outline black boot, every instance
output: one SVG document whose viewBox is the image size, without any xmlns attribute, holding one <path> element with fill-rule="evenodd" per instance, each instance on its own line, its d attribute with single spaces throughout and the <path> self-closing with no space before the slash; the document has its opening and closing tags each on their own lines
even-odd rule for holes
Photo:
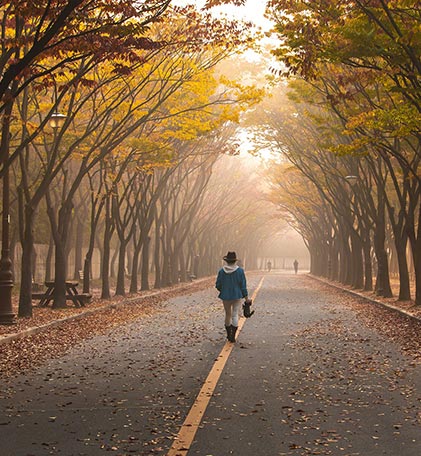
<svg viewBox="0 0 421 456">
<path fill-rule="evenodd" d="M 227 334 L 227 339 L 230 340 L 231 334 L 231 326 L 225 326 L 225 327 Z"/>
<path fill-rule="evenodd" d="M 235 343 L 236 340 L 235 337 L 238 327 L 231 325 L 231 329 L 229 338 L 228 340 L 233 343 Z"/>
</svg>

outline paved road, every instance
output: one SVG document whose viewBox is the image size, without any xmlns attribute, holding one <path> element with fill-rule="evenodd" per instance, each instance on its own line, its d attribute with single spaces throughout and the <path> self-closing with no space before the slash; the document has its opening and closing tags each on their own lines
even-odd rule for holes
<svg viewBox="0 0 421 456">
<path fill-rule="evenodd" d="M 421 367 L 382 334 L 365 326 L 356 316 L 354 310 L 342 301 L 351 299 L 306 277 L 272 273 L 267 276 L 255 302 L 256 314 L 247 321 L 231 354 L 188 454 L 204 456 L 224 456 L 228 455 L 257 456 L 304 455 L 419 456 L 421 452 Z M 54 360 L 33 372 L 4 382 L 0 398 L 0 442 L 2 455 L 24 456 L 65 455 L 165 455 L 225 342 L 221 306 L 215 298 L 215 290 L 210 289 L 170 300 L 156 314 L 86 341 L 58 360 Z M 248 277 L 251 290 L 262 276 L 255 275 Z"/>
</svg>

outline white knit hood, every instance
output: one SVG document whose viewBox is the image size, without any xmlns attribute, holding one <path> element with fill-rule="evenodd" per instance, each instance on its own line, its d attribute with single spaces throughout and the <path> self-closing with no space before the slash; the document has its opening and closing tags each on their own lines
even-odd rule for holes
<svg viewBox="0 0 421 456">
<path fill-rule="evenodd" d="M 230 274 L 236 271 L 239 267 L 239 266 L 235 264 L 233 265 L 228 264 L 225 262 L 223 266 L 223 269 L 225 273 Z"/>
</svg>

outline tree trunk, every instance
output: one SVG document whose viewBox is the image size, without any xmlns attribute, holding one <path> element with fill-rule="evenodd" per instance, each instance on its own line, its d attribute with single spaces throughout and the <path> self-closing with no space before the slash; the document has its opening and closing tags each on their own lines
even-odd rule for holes
<svg viewBox="0 0 421 456">
<path fill-rule="evenodd" d="M 32 255 L 31 259 L 31 263 L 32 279 L 34 283 L 35 281 L 37 270 L 37 256 L 38 258 L 37 252 L 33 243 Z"/>
<path fill-rule="evenodd" d="M 53 238 L 51 233 L 50 237 L 48 249 L 46 258 L 45 269 L 45 281 L 50 281 L 52 280 L 52 276 L 51 272 L 52 268 L 51 269 L 52 260 L 54 249 L 54 243 Z"/>
<path fill-rule="evenodd" d="M 118 251 L 118 260 L 117 279 L 115 295 L 124 296 L 125 294 L 125 272 L 126 250 L 126 242 L 120 238 L 120 245 Z"/>
<path fill-rule="evenodd" d="M 55 254 L 55 276 L 54 281 L 55 285 L 54 294 L 54 298 L 52 307 L 55 309 L 60 308 L 66 308 L 66 255 L 64 247 L 62 244 L 56 245 Z"/>
<path fill-rule="evenodd" d="M 11 265 L 12 275 L 14 277 L 16 277 L 16 254 L 17 236 L 16 229 L 15 229 L 11 231 L 10 240 L 10 248 L 9 246 L 10 252 Z M 32 271 L 36 270 L 35 269 L 33 263 L 32 266 Z"/>
<path fill-rule="evenodd" d="M 110 290 L 110 274 L 109 276 L 110 268 L 110 246 L 112 234 L 112 223 L 110 215 L 110 201 L 107 197 L 106 206 L 103 243 L 102 260 L 101 268 L 102 286 L 101 299 L 108 299 L 111 297 Z"/>
<path fill-rule="evenodd" d="M 127 266 L 125 269 L 126 273 L 132 275 L 133 273 L 133 258 L 135 246 L 134 247 L 134 242 L 128 242 L 125 249 L 126 251 L 126 262 Z M 137 270 L 135 274 L 136 276 L 137 274 Z"/>
<path fill-rule="evenodd" d="M 363 264 L 362 245 L 360 239 L 356 233 L 351 233 L 352 255 L 352 286 L 356 289 L 362 289 L 364 285 L 364 271 Z"/>
<path fill-rule="evenodd" d="M 398 266 L 399 274 L 399 294 L 398 301 L 406 301 L 411 299 L 410 283 L 410 279 L 406 254 L 407 239 L 403 239 L 395 237 L 395 243 Z"/>
<path fill-rule="evenodd" d="M 351 254 L 348 242 L 348 237 L 341 236 L 340 259 L 340 282 L 346 285 L 352 285 L 350 274 L 350 260 Z"/>
<path fill-rule="evenodd" d="M 179 269 L 179 253 L 177 249 L 174 249 L 170 258 L 170 266 L 171 264 L 170 270 L 171 274 L 170 276 L 172 285 L 173 284 L 177 284 L 179 281 L 180 270 Z"/>
<path fill-rule="evenodd" d="M 415 282 L 415 305 L 421 305 L 421 206 L 419 207 L 418 222 L 417 235 L 416 246 L 414 254 Z"/>
<path fill-rule="evenodd" d="M 183 248 L 181 248 L 179 256 L 179 260 L 180 278 L 179 276 L 180 282 L 187 282 L 186 263 L 186 261 Z"/>
<path fill-rule="evenodd" d="M 196 254 L 193 260 L 193 275 L 197 278 L 199 278 L 200 274 L 200 256 Z"/>
<path fill-rule="evenodd" d="M 86 256 L 84 261 L 83 274 L 83 279 L 82 281 L 83 285 L 83 293 L 90 293 L 90 280 L 91 276 L 92 256 L 92 252 L 88 252 Z"/>
<path fill-rule="evenodd" d="M 154 255 L 155 271 L 155 275 L 154 288 L 158 289 L 162 287 L 161 266 L 161 253 L 160 255 L 161 242 L 160 238 L 161 218 L 156 215 L 155 218 L 155 244 Z"/>
<path fill-rule="evenodd" d="M 313 242 L 309 241 L 309 245 L 310 261 L 310 274 L 315 275 L 316 275 L 315 266 L 315 248 L 312 246 Z"/>
<path fill-rule="evenodd" d="M 363 245 L 364 261 L 364 290 L 367 291 L 372 291 L 373 287 L 373 275 L 371 257 L 371 245 L 369 239 L 368 241 L 366 240 Z"/>
<path fill-rule="evenodd" d="M 162 257 L 163 259 L 162 264 L 162 268 L 161 285 L 166 287 L 171 285 L 171 249 L 170 240 L 167 232 L 164 231 L 161 240 L 162 244 Z"/>
<path fill-rule="evenodd" d="M 110 275 L 112 278 L 116 278 L 116 275 L 115 264 L 118 257 L 119 249 L 114 249 L 111 259 L 110 264 Z M 111 253 L 111 249 L 110 247 L 110 251 Z"/>
<path fill-rule="evenodd" d="M 34 210 L 28 206 L 25 211 L 25 224 L 24 237 L 22 241 L 21 279 L 21 283 L 18 314 L 19 317 L 32 317 L 32 279 L 33 275 L 32 266 L 32 259 L 34 252 Z"/>
<path fill-rule="evenodd" d="M 89 240 L 89 245 L 85 257 L 83 269 L 83 293 L 90 293 L 90 292 L 92 261 L 95 244 L 95 234 L 97 223 L 93 222 L 93 225 L 91 221 L 91 232 Z"/>
<path fill-rule="evenodd" d="M 378 295 L 385 297 L 392 297 L 393 295 L 391 290 L 388 263 L 388 258 L 385 246 L 385 205 L 381 193 L 378 194 L 378 216 L 376 222 L 374 236 L 374 247 L 378 265 L 376 285 L 375 288 Z"/>
<path fill-rule="evenodd" d="M 136 248 L 133 253 L 131 267 L 132 265 L 131 274 L 130 287 L 129 289 L 130 293 L 137 293 L 138 289 L 138 279 L 139 259 L 140 253 L 139 248 Z"/>
<path fill-rule="evenodd" d="M 67 259 L 68 257 L 66 248 L 68 231 L 67 230 L 70 224 L 71 217 L 73 206 L 70 200 L 69 202 L 63 204 L 59 210 L 57 227 L 54 222 L 54 211 L 47 197 L 48 207 L 47 211 L 50 218 L 55 246 L 55 264 L 54 291 L 53 308 L 66 308 L 66 293 Z"/>
<path fill-rule="evenodd" d="M 171 284 L 171 277 L 170 273 L 171 269 L 171 262 L 167 252 L 163 251 L 163 263 L 161 280 L 164 287 L 170 286 Z"/>
<path fill-rule="evenodd" d="M 80 280 L 79 273 L 82 269 L 82 261 L 83 255 L 82 253 L 83 245 L 84 225 L 81 220 L 78 219 L 76 228 L 75 249 L 75 258 L 74 271 L 73 276 L 74 280 Z"/>
<path fill-rule="evenodd" d="M 150 236 L 146 236 L 142 244 L 142 254 L 141 277 L 141 289 L 142 291 L 147 290 L 149 290 L 149 257 L 150 243 L 151 239 Z"/>
<path fill-rule="evenodd" d="M 332 241 L 332 244 L 330 248 L 329 260 L 330 262 L 330 271 L 329 278 L 332 280 L 337 281 L 339 276 L 339 256 L 337 248 L 337 244 L 336 241 Z"/>
</svg>

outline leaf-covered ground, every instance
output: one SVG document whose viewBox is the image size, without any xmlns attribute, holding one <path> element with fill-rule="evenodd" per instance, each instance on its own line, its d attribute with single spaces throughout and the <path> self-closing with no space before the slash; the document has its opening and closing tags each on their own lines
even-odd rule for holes
<svg viewBox="0 0 421 456">
<path fill-rule="evenodd" d="M 110 299 L 100 299 L 100 289 L 92 289 L 93 298 L 83 307 L 76 308 L 71 301 L 67 301 L 67 307 L 63 309 L 52 309 L 50 304 L 46 307 L 39 307 L 36 300 L 33 301 L 33 316 L 30 318 L 16 318 L 14 325 L 0 325 L 0 338 L 12 334 L 21 332 L 31 328 L 46 325 L 51 322 L 71 316 L 83 314 L 87 311 L 109 306 L 111 304 L 119 304 L 128 300 L 132 301 L 138 298 L 142 298 L 158 293 L 163 294 L 164 298 L 170 293 L 183 293 L 187 290 L 209 285 L 213 280 L 206 280 L 202 279 L 193 283 L 183 284 L 161 289 L 162 290 L 141 291 L 135 294 L 128 294 L 124 297 L 120 296 L 114 296 Z M 17 315 L 18 311 L 18 296 L 14 295 L 12 299 L 13 312 Z"/>
<path fill-rule="evenodd" d="M 70 348 L 86 339 L 106 332 L 115 327 L 126 324 L 139 318 L 145 318 L 162 311 L 161 307 L 162 303 L 173 297 L 190 293 L 211 286 L 213 279 L 208 279 L 199 282 L 162 290 L 158 294 L 142 293 L 138 295 L 139 299 L 132 295 L 126 298 L 114 297 L 111 302 L 107 300 L 95 299 L 85 307 L 81 308 L 69 306 L 65 309 L 56 310 L 49 307 L 45 308 L 34 307 L 34 316 L 30 318 L 18 319 L 16 325 L 10 326 L 0 326 L 0 337 L 50 324 L 55 321 L 78 315 L 82 317 L 74 320 L 64 321 L 57 326 L 45 328 L 42 332 L 5 343 L 0 345 L 0 378 L 23 372 L 27 369 L 36 367 L 46 360 L 64 353 Z"/>
<path fill-rule="evenodd" d="M 129 454 L 144 455 L 161 454 L 175 436 L 183 416 L 191 405 L 223 341 L 220 332 L 220 306 L 213 286 L 214 278 L 205 283 L 195 283 L 191 286 L 169 292 L 159 298 L 155 297 L 95 314 L 10 344 L 0 346 L 3 372 L 5 376 L 0 394 L 0 407 L 4 412 L 0 425 L 0 432 L 13 436 L 3 443 L 4 453 L 19 456 L 57 454 L 70 455 Z"/>
<path fill-rule="evenodd" d="M 303 275 L 294 275 L 268 274 L 255 303 L 256 314 L 246 322 L 223 373 L 188 455 L 297 456 L 313 455 L 376 456 L 419 456 L 421 449 L 419 430 L 421 422 L 421 328 L 419 322 L 334 289 Z M 94 314 L 11 344 L 0 345 L 3 379 L 0 406 L 5 412 L 0 423 L 0 432 L 7 436 L 2 450 L 15 456 L 74 455 L 165 455 L 225 341 L 222 309 L 213 286 L 213 278 L 206 283 L 195 284 L 189 289 L 172 291 L 161 299 L 154 297 Z M 249 275 L 250 289 L 257 285 L 260 275 Z"/>
</svg>

